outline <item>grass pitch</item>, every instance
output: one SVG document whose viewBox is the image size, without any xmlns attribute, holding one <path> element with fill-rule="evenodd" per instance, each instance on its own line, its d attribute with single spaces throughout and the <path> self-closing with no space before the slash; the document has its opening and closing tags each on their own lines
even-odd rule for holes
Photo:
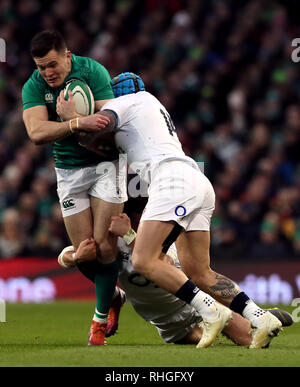
<svg viewBox="0 0 300 387">
<path fill-rule="evenodd" d="M 133 310 L 130 304 L 126 303 L 121 313 L 119 330 L 116 335 L 108 339 L 108 345 L 104 347 L 87 347 L 87 337 L 94 309 L 94 302 L 55 302 L 48 304 L 7 304 L 6 313 L 7 323 L 0 323 L 0 367 L 141 367 L 235 367 L 239 366 L 248 367 L 275 367 L 300 366 L 300 323 L 296 323 L 291 327 L 285 329 L 278 338 L 273 341 L 269 349 L 261 350 L 250 350 L 246 348 L 236 346 L 230 341 L 222 337 L 218 339 L 214 346 L 206 349 L 198 350 L 192 345 L 181 346 L 170 344 L 164 344 L 156 332 L 155 328 L 141 319 Z M 291 312 L 293 309 L 284 307 Z"/>
</svg>

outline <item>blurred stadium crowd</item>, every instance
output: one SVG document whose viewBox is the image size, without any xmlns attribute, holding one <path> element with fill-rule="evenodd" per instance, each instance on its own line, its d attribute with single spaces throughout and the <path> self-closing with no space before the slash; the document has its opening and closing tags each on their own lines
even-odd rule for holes
<svg viewBox="0 0 300 387">
<path fill-rule="evenodd" d="M 216 208 L 212 221 L 212 257 L 219 259 L 300 259 L 300 65 L 291 60 L 291 41 L 300 35 L 300 29 L 297 25 L 296 1 L 174 0 L 86 0 L 82 1 L 70 0 L 43 1 L 33 0 L 0 0 L 0 37 L 6 40 L 6 63 L 0 63 L 0 212 L 1 217 L 0 260 L 19 255 L 35 255 L 53 257 L 68 243 L 56 194 L 56 182 L 50 146 L 35 146 L 28 140 L 22 120 L 21 88 L 34 68 L 29 52 L 29 42 L 33 35 L 40 30 L 57 28 L 62 32 L 71 51 L 78 55 L 90 56 L 106 66 L 112 77 L 123 71 L 132 71 L 142 76 L 148 89 L 157 96 L 170 112 L 186 153 L 196 160 L 205 162 L 205 173 L 212 180 L 216 193 Z"/>
</svg>

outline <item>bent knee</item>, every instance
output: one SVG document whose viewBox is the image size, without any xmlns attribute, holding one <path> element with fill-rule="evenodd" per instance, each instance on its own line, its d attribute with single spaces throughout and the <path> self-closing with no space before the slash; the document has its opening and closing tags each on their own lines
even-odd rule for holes
<svg viewBox="0 0 300 387">
<path fill-rule="evenodd" d="M 137 254 L 133 254 L 132 257 L 132 264 L 134 271 L 146 277 L 151 269 L 151 265 L 148 263 Z"/>
<path fill-rule="evenodd" d="M 143 268 L 142 260 L 140 258 L 137 254 L 133 254 L 132 257 L 132 264 L 134 271 L 136 271 L 138 273 L 142 274 Z"/>
<path fill-rule="evenodd" d="M 104 240 L 96 241 L 97 252 L 97 256 L 99 260 L 103 263 L 109 263 L 115 260 L 117 255 L 117 248 L 116 243 L 112 243 L 106 239 L 102 239 Z"/>
</svg>

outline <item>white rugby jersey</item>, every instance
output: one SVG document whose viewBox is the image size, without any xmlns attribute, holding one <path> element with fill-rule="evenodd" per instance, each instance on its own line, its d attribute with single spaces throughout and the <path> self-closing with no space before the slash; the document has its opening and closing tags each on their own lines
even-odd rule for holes
<svg viewBox="0 0 300 387">
<path fill-rule="evenodd" d="M 113 99 L 106 103 L 101 110 L 111 110 L 115 112 L 118 119 L 115 139 L 116 145 L 120 153 L 127 154 L 127 162 L 134 170 L 147 168 L 151 168 L 160 161 L 168 159 L 183 160 L 191 162 L 197 166 L 194 160 L 185 155 L 175 130 L 171 117 L 163 105 L 151 94 L 145 91 L 123 96 Z"/>
<path fill-rule="evenodd" d="M 122 238 L 118 238 L 119 255 L 120 263 L 119 281 L 121 286 L 126 293 L 128 299 L 137 313 L 144 319 L 153 323 L 163 323 L 166 321 L 172 316 L 181 313 L 182 308 L 186 308 L 187 304 L 170 293 L 160 288 L 144 277 L 134 271 L 131 261 L 132 250 L 126 245 Z M 167 254 L 174 258 L 177 254 L 175 244 L 173 244 Z M 178 260 L 174 263 L 180 268 Z M 192 312 L 193 307 L 190 307 Z"/>
</svg>

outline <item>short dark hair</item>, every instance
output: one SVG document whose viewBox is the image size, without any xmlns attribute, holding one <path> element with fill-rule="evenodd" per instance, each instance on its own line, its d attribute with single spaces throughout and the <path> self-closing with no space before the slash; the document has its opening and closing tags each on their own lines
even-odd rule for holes
<svg viewBox="0 0 300 387">
<path fill-rule="evenodd" d="M 46 30 L 36 34 L 31 40 L 30 49 L 31 54 L 33 58 L 38 57 L 40 58 L 45 56 L 48 52 L 54 49 L 59 52 L 66 49 L 66 44 L 64 39 L 60 32 L 55 30 Z"/>
</svg>

